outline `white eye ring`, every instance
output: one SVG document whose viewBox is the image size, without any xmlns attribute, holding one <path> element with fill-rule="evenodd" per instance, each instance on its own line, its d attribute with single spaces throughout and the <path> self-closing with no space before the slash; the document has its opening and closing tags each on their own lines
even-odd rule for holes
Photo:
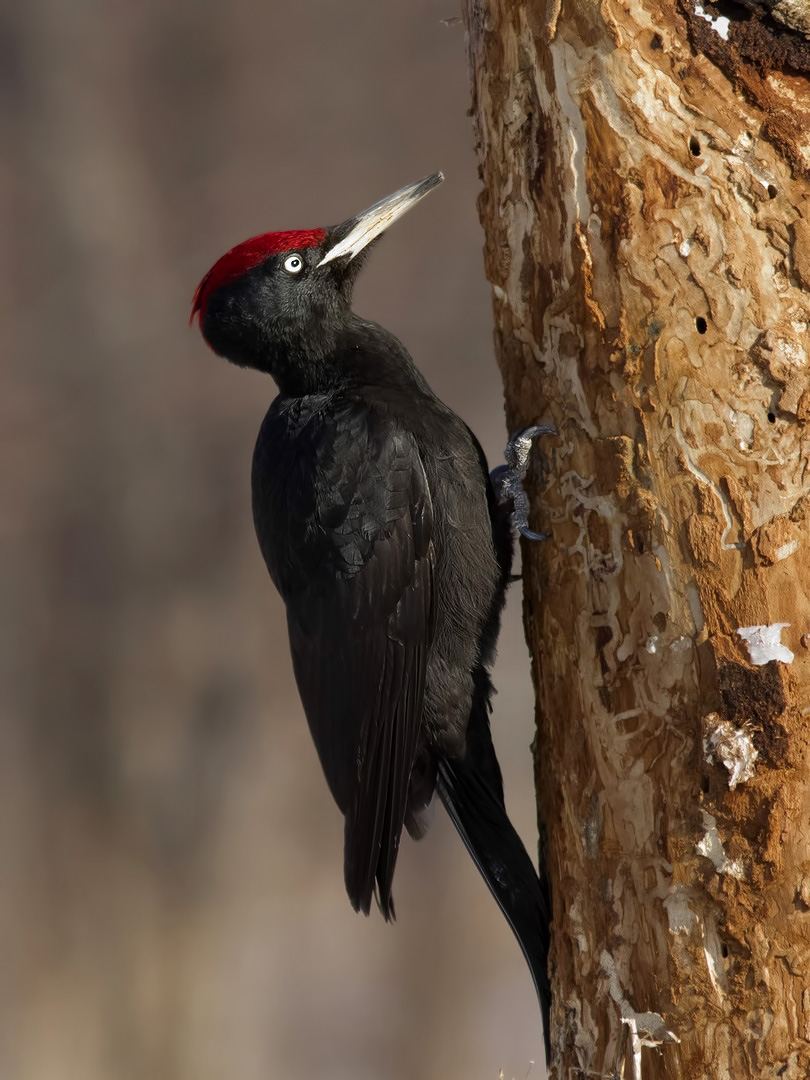
<svg viewBox="0 0 810 1080">
<path fill-rule="evenodd" d="M 303 260 L 299 254 L 295 253 L 288 256 L 283 263 L 283 267 L 289 274 L 296 274 L 300 273 L 304 265 Z"/>
</svg>

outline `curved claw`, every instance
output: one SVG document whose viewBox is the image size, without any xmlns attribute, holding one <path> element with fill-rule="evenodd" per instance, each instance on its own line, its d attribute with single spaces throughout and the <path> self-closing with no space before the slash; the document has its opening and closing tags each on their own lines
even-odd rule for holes
<svg viewBox="0 0 810 1080">
<path fill-rule="evenodd" d="M 544 541 L 551 538 L 551 533 L 538 533 L 522 525 L 515 523 L 513 519 L 513 524 L 517 531 L 525 538 L 534 541 Z"/>
<path fill-rule="evenodd" d="M 557 435 L 557 429 L 549 425 L 532 425 L 514 434 L 509 440 L 505 449 L 504 456 L 508 466 L 513 470 L 520 470 L 520 480 L 524 478 L 527 470 L 532 441 L 542 435 Z"/>
<path fill-rule="evenodd" d="M 500 502 L 512 501 L 512 522 L 514 529 L 527 539 L 538 541 L 548 539 L 550 534 L 535 532 L 528 527 L 529 499 L 523 487 L 523 482 L 527 472 L 532 441 L 540 435 L 557 434 L 556 427 L 538 424 L 525 428 L 511 437 L 508 443 L 504 454 L 507 464 L 492 471 L 491 478 Z"/>
</svg>

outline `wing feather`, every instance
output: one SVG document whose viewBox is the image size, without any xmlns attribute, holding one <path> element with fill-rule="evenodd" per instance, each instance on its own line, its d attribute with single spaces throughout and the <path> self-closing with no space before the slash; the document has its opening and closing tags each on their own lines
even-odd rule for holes
<svg viewBox="0 0 810 1080">
<path fill-rule="evenodd" d="M 295 455 L 287 453 L 290 427 L 265 421 L 254 458 L 254 512 L 260 544 L 272 576 L 286 602 L 293 665 L 304 708 L 330 789 L 345 818 L 345 874 L 347 890 L 355 908 L 368 912 L 375 892 L 385 918 L 394 918 L 391 886 L 408 799 L 409 781 L 419 741 L 427 655 L 432 629 L 433 587 L 432 508 L 422 461 L 412 436 L 363 406 L 353 405 L 306 425 L 304 438 L 295 439 Z"/>
</svg>

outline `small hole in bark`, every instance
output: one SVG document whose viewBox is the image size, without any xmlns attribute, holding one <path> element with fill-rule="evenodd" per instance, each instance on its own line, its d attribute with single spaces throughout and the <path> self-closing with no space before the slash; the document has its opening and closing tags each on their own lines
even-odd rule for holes
<svg viewBox="0 0 810 1080">
<path fill-rule="evenodd" d="M 663 47 L 663 41 L 661 37 L 658 33 L 654 33 L 650 41 L 650 47 L 654 50 L 661 50 Z"/>
<path fill-rule="evenodd" d="M 706 794 L 710 791 L 710 781 L 708 776 L 704 776 L 701 780 L 700 786 L 703 793 Z"/>
<path fill-rule="evenodd" d="M 767 184 L 767 193 L 769 198 L 771 199 L 775 198 L 778 193 L 776 186 L 772 184 Z"/>
<path fill-rule="evenodd" d="M 697 316 L 695 320 L 695 325 L 698 333 L 702 335 L 707 332 L 707 322 L 705 318 L 701 316 Z"/>
<path fill-rule="evenodd" d="M 768 422 L 772 424 L 775 423 L 775 418 L 776 420 L 775 414 L 772 412 L 768 412 L 767 417 Z"/>
<path fill-rule="evenodd" d="M 701 156 L 701 147 L 698 138 L 694 135 L 692 135 L 689 140 L 689 149 L 692 155 L 696 157 Z"/>
<path fill-rule="evenodd" d="M 729 954 L 728 946 L 723 942 L 721 942 L 720 947 L 720 952 L 723 959 L 727 958 Z"/>
</svg>

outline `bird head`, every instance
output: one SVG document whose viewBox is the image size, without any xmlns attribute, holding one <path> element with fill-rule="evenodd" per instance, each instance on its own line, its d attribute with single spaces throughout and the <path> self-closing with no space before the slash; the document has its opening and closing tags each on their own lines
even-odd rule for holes
<svg viewBox="0 0 810 1080">
<path fill-rule="evenodd" d="M 370 246 L 393 223 L 443 180 L 441 172 L 405 187 L 337 226 L 307 230 L 265 233 L 238 244 L 219 259 L 203 278 L 194 295 L 190 322 L 198 315 L 202 334 L 209 346 L 218 354 L 239 365 L 255 367 L 276 375 L 280 364 L 315 363 L 328 356 L 350 315 L 352 287 Z"/>
</svg>

